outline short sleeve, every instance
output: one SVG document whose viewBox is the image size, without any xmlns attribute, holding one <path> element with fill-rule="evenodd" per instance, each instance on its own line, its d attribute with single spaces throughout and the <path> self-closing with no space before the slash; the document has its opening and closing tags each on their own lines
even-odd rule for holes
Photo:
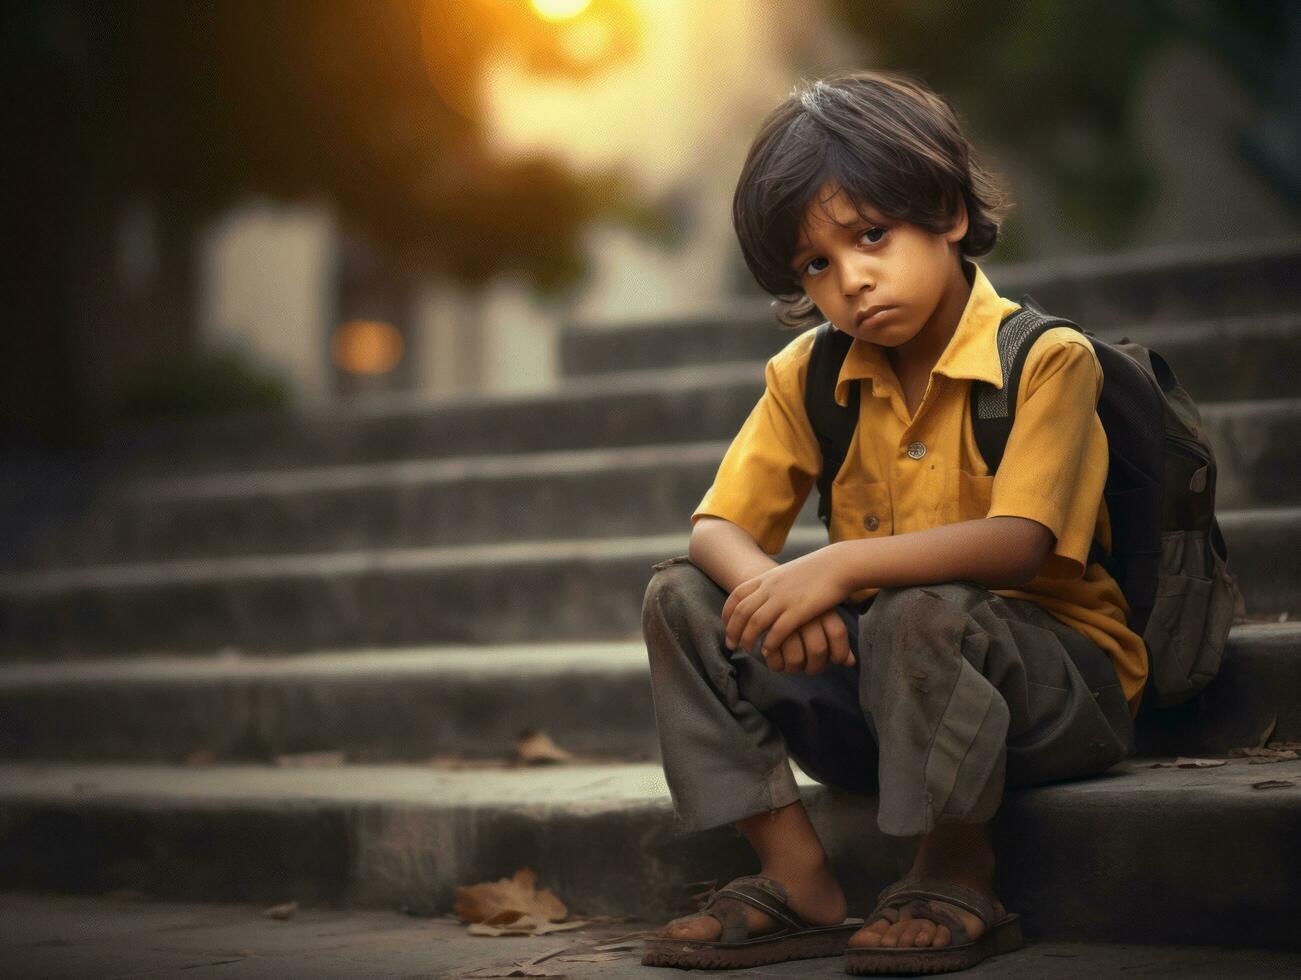
<svg viewBox="0 0 1301 980">
<path fill-rule="evenodd" d="M 1108 467 L 1108 446 L 1105 431 L 1095 411 L 1103 382 L 1102 368 L 1088 339 L 1070 327 L 1047 331 L 1030 351 L 1023 373 L 1013 427 L 991 488 L 991 505 L 987 516 L 1020 516 L 1045 525 L 1056 536 L 1052 550 L 1038 574 L 1053 578 L 1078 578 L 1083 574 L 1097 524 Z"/>
<path fill-rule="evenodd" d="M 701 516 L 720 517 L 743 528 L 766 554 L 775 555 L 780 551 L 820 471 L 821 455 L 802 400 L 813 331 L 806 331 L 770 360 L 765 367 L 765 390 L 729 446 L 710 488 L 690 518 L 693 526 Z"/>
</svg>

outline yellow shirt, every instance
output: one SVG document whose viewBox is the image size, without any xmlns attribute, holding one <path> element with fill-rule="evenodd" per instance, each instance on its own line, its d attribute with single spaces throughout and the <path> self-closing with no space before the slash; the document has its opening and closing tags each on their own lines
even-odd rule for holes
<svg viewBox="0 0 1301 980">
<path fill-rule="evenodd" d="M 934 367 L 915 416 L 909 417 L 901 388 L 881 346 L 857 339 L 850 345 L 834 392 L 838 404 L 848 405 L 849 382 L 861 379 L 860 415 L 843 467 L 833 486 L 829 541 L 878 537 L 991 516 L 1012 515 L 1037 521 L 1052 530 L 1056 542 L 1035 577 L 1018 589 L 992 590 L 996 595 L 1033 601 L 1109 653 L 1131 710 L 1136 716 L 1149 667 L 1143 639 L 1127 627 L 1128 605 L 1117 582 L 1097 563 L 1085 566 L 1093 537 L 1111 551 L 1110 521 L 1102 494 L 1108 470 L 1107 436 L 1095 411 L 1104 376 L 1088 337 L 1069 327 L 1050 328 L 1031 348 L 1022 374 L 1014 424 L 996 475 L 990 475 L 975 442 L 970 409 L 970 384 L 975 378 L 1003 387 L 996 337 L 1001 319 L 1020 305 L 999 295 L 975 262 L 971 293 L 955 333 Z M 747 531 L 767 554 L 779 553 L 818 475 L 822 457 L 803 404 L 813 329 L 801 333 L 765 365 L 766 389 L 730 446 L 711 485 L 690 520 L 707 515 L 726 519 Z M 877 587 L 854 592 L 856 603 L 876 594 Z"/>
</svg>

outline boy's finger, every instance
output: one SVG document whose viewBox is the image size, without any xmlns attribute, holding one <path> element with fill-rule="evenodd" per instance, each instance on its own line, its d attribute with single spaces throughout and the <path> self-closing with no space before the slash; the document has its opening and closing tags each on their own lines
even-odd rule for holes
<svg viewBox="0 0 1301 980">
<path fill-rule="evenodd" d="M 853 659 L 847 631 L 842 620 L 833 610 L 822 618 L 821 623 L 827 637 L 830 650 L 830 661 L 840 665 L 851 665 Z"/>
<path fill-rule="evenodd" d="M 782 643 L 780 647 L 783 663 L 781 670 L 785 672 L 799 672 L 803 670 L 806 662 L 806 651 L 799 634 L 791 634 Z M 771 636 L 764 643 L 771 643 Z"/>
<path fill-rule="evenodd" d="M 771 623 L 767 621 L 763 606 L 750 612 L 743 628 L 733 634 L 729 628 L 729 635 L 734 636 L 740 648 L 747 651 L 753 649 L 761 634 L 770 628 Z M 781 644 L 772 642 L 773 637 L 766 643 L 770 647 L 779 648 Z M 737 615 L 741 615 L 744 607 L 738 607 Z"/>
<path fill-rule="evenodd" d="M 814 675 L 821 672 L 826 666 L 830 652 L 829 643 L 822 625 L 817 619 L 801 628 L 797 635 L 802 639 L 806 655 L 805 674 Z"/>
</svg>

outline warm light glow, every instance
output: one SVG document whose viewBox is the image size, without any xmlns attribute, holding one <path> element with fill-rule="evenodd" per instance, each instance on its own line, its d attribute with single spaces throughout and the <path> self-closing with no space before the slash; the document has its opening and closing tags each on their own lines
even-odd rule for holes
<svg viewBox="0 0 1301 980">
<path fill-rule="evenodd" d="M 555 22 L 569 19 L 578 16 L 590 5 L 590 0 L 530 0 L 536 13 L 545 20 Z"/>
<path fill-rule="evenodd" d="M 331 342 L 332 361 L 341 369 L 354 374 L 376 375 L 388 373 L 401 361 L 404 353 L 404 341 L 399 331 L 391 324 L 378 321 L 352 320 L 339 325 L 334 331 Z"/>
<path fill-rule="evenodd" d="M 612 40 L 610 24 L 603 20 L 588 19 L 568 26 L 563 32 L 560 39 L 561 44 L 569 56 L 577 61 L 595 61 L 610 47 Z"/>
</svg>

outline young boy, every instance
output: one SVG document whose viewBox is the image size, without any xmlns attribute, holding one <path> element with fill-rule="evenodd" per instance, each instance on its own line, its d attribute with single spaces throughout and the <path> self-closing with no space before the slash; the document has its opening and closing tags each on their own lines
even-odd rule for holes
<svg viewBox="0 0 1301 980">
<path fill-rule="evenodd" d="M 803 404 L 813 329 L 800 334 L 766 364 L 766 390 L 732 443 L 693 519 L 688 555 L 657 565 L 643 609 L 662 758 L 676 813 L 688 831 L 734 823 L 757 851 L 762 872 L 730 882 L 700 913 L 675 920 L 645 945 L 644 964 L 728 967 L 844 952 L 850 973 L 956 970 L 1021 945 L 1019 922 L 993 895 L 994 855 L 988 828 L 1007 786 L 1097 774 L 1134 752 L 1134 722 L 1148 668 L 1143 642 L 1126 626 L 1127 605 L 1118 584 L 1088 556 L 1094 535 L 1110 550 L 1110 527 L 1102 494 L 1108 467 L 1107 438 L 1095 411 L 1103 376 L 1089 340 L 1071 328 L 1053 328 L 1035 343 L 1020 381 L 1015 424 L 994 477 L 974 444 L 969 395 L 973 379 L 1004 386 L 995 331 L 1017 304 L 1000 296 L 973 260 L 993 249 L 1007 205 L 977 162 L 949 104 L 915 79 L 893 72 L 854 72 L 822 80 L 795 92 L 767 118 L 746 159 L 734 197 L 734 221 L 746 262 L 788 325 L 830 323 L 853 338 L 834 392 L 843 406 L 859 380 L 859 422 L 833 490 L 828 546 L 781 565 L 774 560 L 820 472 L 820 449 Z M 879 828 L 886 834 L 919 838 L 914 867 L 865 920 L 846 918 L 846 901 L 800 801 L 787 753 L 816 781 L 879 795 Z"/>
</svg>

